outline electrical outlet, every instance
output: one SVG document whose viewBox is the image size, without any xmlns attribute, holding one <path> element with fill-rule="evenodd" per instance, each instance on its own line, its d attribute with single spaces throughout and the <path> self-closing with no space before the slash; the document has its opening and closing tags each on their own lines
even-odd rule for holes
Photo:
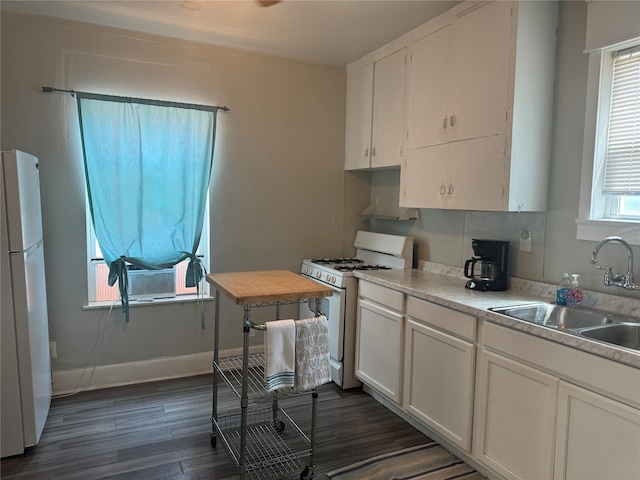
<svg viewBox="0 0 640 480">
<path fill-rule="evenodd" d="M 50 349 L 50 355 L 52 359 L 57 359 L 57 346 L 55 341 L 51 341 L 49 345 Z"/>
<path fill-rule="evenodd" d="M 525 252 L 531 252 L 531 233 L 529 230 L 525 229 L 520 231 L 520 245 L 519 250 Z"/>
</svg>

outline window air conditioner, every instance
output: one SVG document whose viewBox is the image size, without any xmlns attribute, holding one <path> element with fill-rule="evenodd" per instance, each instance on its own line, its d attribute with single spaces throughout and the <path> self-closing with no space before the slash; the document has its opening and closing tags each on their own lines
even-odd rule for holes
<svg viewBox="0 0 640 480">
<path fill-rule="evenodd" d="M 147 301 L 159 298 L 168 298 L 176 296 L 175 287 L 175 266 L 169 269 L 155 270 L 150 270 L 142 269 L 128 264 L 128 291 L 130 300 Z"/>
</svg>

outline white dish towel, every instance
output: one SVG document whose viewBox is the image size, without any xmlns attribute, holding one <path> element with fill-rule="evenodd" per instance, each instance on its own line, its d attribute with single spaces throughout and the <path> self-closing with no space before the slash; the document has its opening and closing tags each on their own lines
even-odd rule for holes
<svg viewBox="0 0 640 480">
<path fill-rule="evenodd" d="M 293 387 L 295 382 L 295 354 L 296 326 L 293 319 L 266 322 L 265 341 L 265 381 L 268 392 L 281 388 L 288 387 Z"/>
</svg>

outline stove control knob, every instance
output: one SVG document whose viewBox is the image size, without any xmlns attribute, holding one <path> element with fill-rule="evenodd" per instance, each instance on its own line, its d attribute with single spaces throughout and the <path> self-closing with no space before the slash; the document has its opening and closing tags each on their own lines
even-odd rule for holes
<svg viewBox="0 0 640 480">
<path fill-rule="evenodd" d="M 316 274 L 316 278 L 319 279 L 321 279 L 322 275 L 322 272 L 320 271 L 319 270 Z"/>
<path fill-rule="evenodd" d="M 331 280 L 332 285 L 333 284 L 336 284 L 336 280 L 337 280 L 335 276 L 333 276 Z"/>
</svg>

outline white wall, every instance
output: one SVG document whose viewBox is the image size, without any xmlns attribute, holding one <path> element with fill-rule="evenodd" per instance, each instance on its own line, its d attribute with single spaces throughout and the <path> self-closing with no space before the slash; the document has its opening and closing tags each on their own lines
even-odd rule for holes
<svg viewBox="0 0 640 480">
<path fill-rule="evenodd" d="M 43 215 L 51 340 L 57 341 L 58 359 L 53 361 L 54 374 L 93 365 L 100 349 L 99 366 L 197 354 L 212 350 L 213 301 L 206 304 L 206 330 L 200 328 L 199 306 L 191 303 L 166 306 L 132 306 L 130 324 L 125 324 L 119 310 L 86 310 L 87 299 L 84 178 L 74 98 L 69 95 L 40 93 L 41 86 L 119 95 L 229 106 L 232 112 L 219 114 L 211 199 L 211 231 L 212 268 L 213 272 L 270 269 L 299 270 L 303 257 L 332 256 L 342 251 L 343 211 L 353 202 L 343 196 L 343 165 L 345 106 L 345 73 L 343 69 L 310 65 L 183 41 L 59 20 L 3 12 L 1 33 L 2 149 L 21 149 L 40 157 Z M 223 303 L 222 349 L 240 347 L 242 308 Z M 273 310 L 261 315 L 274 316 Z"/>
</svg>

